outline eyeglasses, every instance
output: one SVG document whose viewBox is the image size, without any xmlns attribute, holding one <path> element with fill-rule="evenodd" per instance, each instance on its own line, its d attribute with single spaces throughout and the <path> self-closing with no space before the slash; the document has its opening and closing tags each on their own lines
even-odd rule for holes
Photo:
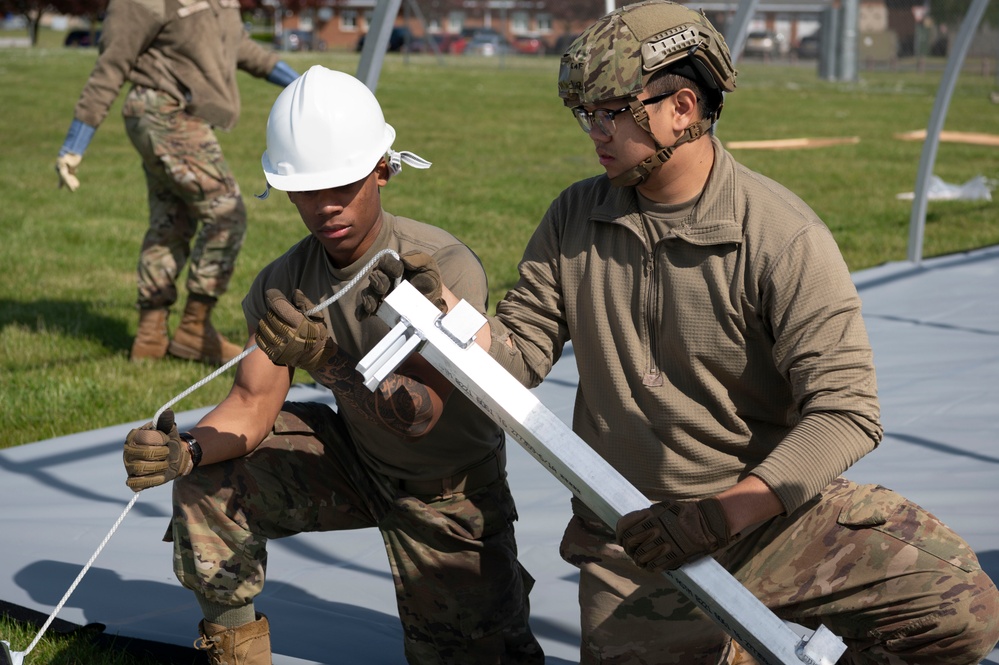
<svg viewBox="0 0 999 665">
<path fill-rule="evenodd" d="M 589 134 L 595 125 L 600 132 L 607 136 L 613 135 L 616 130 L 615 117 L 620 114 L 629 110 L 631 106 L 626 106 L 616 110 L 599 108 L 592 111 L 587 111 L 580 106 L 571 109 L 583 131 Z M 640 101 L 645 106 L 660 102 L 680 91 L 674 90 Z"/>
</svg>

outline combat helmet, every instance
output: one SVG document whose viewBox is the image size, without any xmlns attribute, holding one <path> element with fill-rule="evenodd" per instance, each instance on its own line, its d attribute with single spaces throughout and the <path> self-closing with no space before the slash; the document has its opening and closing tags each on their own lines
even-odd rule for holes
<svg viewBox="0 0 999 665">
<path fill-rule="evenodd" d="M 658 153 L 630 171 L 615 178 L 613 182 L 620 185 L 639 184 L 654 170 L 667 161 L 676 147 L 708 132 L 721 113 L 723 93 L 733 91 L 736 86 L 736 74 L 725 39 L 703 14 L 669 0 L 646 0 L 614 10 L 595 22 L 572 43 L 561 58 L 558 91 L 566 106 L 572 108 L 618 99 L 627 101 L 638 124 L 652 136 Z M 710 116 L 692 126 L 671 146 L 662 146 L 649 127 L 647 111 L 637 98 L 654 74 L 667 68 L 670 72 L 696 81 L 709 98 Z"/>
</svg>

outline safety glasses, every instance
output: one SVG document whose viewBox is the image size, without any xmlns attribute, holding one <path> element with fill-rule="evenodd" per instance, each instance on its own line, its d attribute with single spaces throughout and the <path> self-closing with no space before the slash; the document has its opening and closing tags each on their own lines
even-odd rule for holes
<svg viewBox="0 0 999 665">
<path fill-rule="evenodd" d="M 615 117 L 620 114 L 629 110 L 629 105 L 616 110 L 600 108 L 588 112 L 581 106 L 571 109 L 574 115 L 583 131 L 589 134 L 595 126 L 601 133 L 607 136 L 612 136 L 616 130 Z M 674 90 L 640 101 L 645 106 L 660 102 L 677 93 L 680 90 Z"/>
</svg>

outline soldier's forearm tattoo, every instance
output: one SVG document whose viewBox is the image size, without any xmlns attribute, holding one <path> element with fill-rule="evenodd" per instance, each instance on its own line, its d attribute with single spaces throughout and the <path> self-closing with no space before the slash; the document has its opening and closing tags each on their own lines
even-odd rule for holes
<svg viewBox="0 0 999 665">
<path fill-rule="evenodd" d="M 321 383 L 332 391 L 339 402 L 356 410 L 373 422 L 404 438 L 414 438 L 425 435 L 434 419 L 433 405 L 428 388 L 414 379 L 394 373 L 387 377 L 374 392 L 369 391 L 364 384 L 360 373 L 355 370 L 356 362 L 339 349 L 317 373 Z"/>
</svg>

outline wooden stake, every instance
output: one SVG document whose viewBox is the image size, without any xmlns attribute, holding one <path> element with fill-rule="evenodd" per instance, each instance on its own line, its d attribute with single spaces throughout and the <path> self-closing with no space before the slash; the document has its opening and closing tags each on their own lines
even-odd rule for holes
<svg viewBox="0 0 999 665">
<path fill-rule="evenodd" d="M 959 143 L 995 147 L 999 147 L 999 135 L 982 133 L 951 131 L 943 131 L 939 134 L 941 142 Z M 902 140 L 915 141 L 924 141 L 926 138 L 926 130 L 916 130 L 908 132 L 894 134 L 895 138 Z"/>
<path fill-rule="evenodd" d="M 860 142 L 860 137 L 831 137 L 827 138 L 800 138 L 746 141 L 734 141 L 725 143 L 726 149 L 788 150 L 793 149 L 805 149 L 827 147 L 836 145 L 855 144 Z"/>
</svg>

